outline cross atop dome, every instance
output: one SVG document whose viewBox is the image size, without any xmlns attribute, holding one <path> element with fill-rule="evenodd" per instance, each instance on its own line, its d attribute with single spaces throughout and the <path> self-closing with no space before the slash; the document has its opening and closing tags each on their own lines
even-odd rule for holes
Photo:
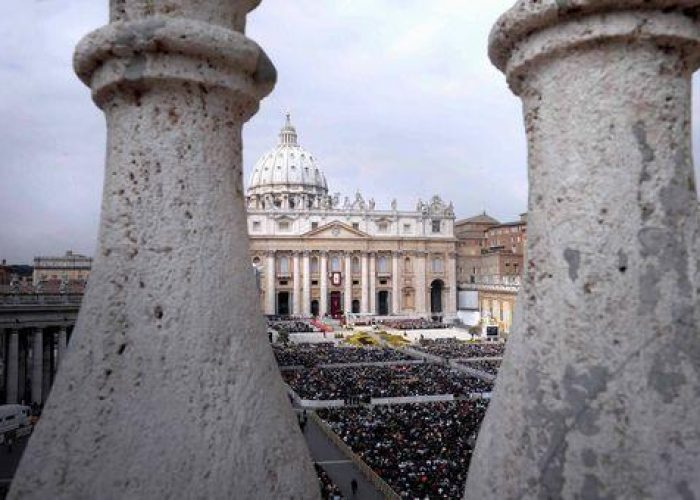
<svg viewBox="0 0 700 500">
<path fill-rule="evenodd" d="M 286 119 L 285 124 L 281 130 L 279 135 L 280 141 L 280 145 L 297 145 L 297 134 L 295 129 L 291 122 L 291 115 L 289 111 L 286 114 Z"/>
</svg>

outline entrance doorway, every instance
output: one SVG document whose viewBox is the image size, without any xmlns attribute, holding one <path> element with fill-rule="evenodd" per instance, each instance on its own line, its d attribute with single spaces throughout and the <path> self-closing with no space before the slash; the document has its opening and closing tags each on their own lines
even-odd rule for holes
<svg viewBox="0 0 700 500">
<path fill-rule="evenodd" d="M 286 316 L 290 314 L 290 292 L 281 291 L 283 292 L 278 292 L 277 297 L 277 315 Z"/>
<path fill-rule="evenodd" d="M 430 296 L 431 300 L 431 312 L 434 314 L 439 314 L 443 312 L 442 300 L 442 296 L 444 287 L 442 280 L 436 279 L 431 284 Z"/>
<path fill-rule="evenodd" d="M 389 291 L 380 291 L 378 294 L 378 314 L 381 316 L 385 316 L 389 315 Z"/>
<path fill-rule="evenodd" d="M 342 314 L 341 299 L 341 292 L 337 291 L 332 291 L 330 294 L 330 314 L 333 318 L 337 318 Z"/>
<path fill-rule="evenodd" d="M 352 308 L 351 312 L 355 314 L 361 313 L 360 312 L 360 301 L 356 299 L 354 300 L 352 300 Z"/>
<path fill-rule="evenodd" d="M 317 300 L 312 300 L 311 303 L 311 315 L 314 316 L 318 316 L 319 312 L 319 301 Z"/>
</svg>

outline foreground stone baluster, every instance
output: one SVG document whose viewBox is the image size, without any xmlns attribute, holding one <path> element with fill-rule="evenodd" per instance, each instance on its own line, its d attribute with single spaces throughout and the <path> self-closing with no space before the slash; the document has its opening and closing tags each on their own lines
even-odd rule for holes
<svg viewBox="0 0 700 500">
<path fill-rule="evenodd" d="M 522 97 L 529 147 L 528 266 L 515 326 L 469 474 L 465 497 L 476 499 L 547 498 L 694 498 L 700 496 L 700 346 L 697 285 L 697 203 L 690 145 L 690 80 L 698 64 L 700 33 L 696 16 L 700 0 L 522 0 L 498 22 L 492 34 L 490 54 L 495 64 L 504 71 L 514 92 Z"/>
<path fill-rule="evenodd" d="M 87 36 L 78 46 L 74 63 L 78 74 L 92 89 L 94 99 L 107 115 L 108 141 L 99 248 L 74 335 L 43 416 L 25 454 L 11 489 L 10 498 L 298 498 L 316 498 L 318 489 L 311 462 L 289 405 L 266 338 L 250 263 L 241 175 L 241 127 L 275 83 L 275 69 L 260 48 L 242 34 L 246 15 L 258 0 L 113 0 L 111 4 L 111 24 Z"/>
</svg>

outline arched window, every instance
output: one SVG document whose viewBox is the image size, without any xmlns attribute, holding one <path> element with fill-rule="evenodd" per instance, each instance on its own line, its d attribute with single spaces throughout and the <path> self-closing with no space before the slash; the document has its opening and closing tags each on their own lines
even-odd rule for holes
<svg viewBox="0 0 700 500">
<path fill-rule="evenodd" d="M 412 272 L 412 263 L 410 258 L 408 257 L 406 257 L 404 261 L 404 271 L 407 272 Z"/>
<path fill-rule="evenodd" d="M 360 272 L 360 261 L 359 257 L 355 256 L 352 260 L 352 273 L 355 274 L 359 274 Z"/>
<path fill-rule="evenodd" d="M 279 273 L 282 274 L 288 274 L 289 272 L 289 258 L 285 256 L 283 256 L 279 258 Z"/>
<path fill-rule="evenodd" d="M 255 266 L 256 268 L 260 267 L 261 263 L 261 259 L 257 256 L 255 257 L 254 257 L 252 261 L 254 267 Z"/>
<path fill-rule="evenodd" d="M 334 272 L 340 272 L 341 270 L 341 262 L 339 256 L 335 255 L 331 257 L 331 271 Z"/>
<path fill-rule="evenodd" d="M 314 274 L 318 274 L 319 270 L 319 261 L 318 257 L 315 256 L 311 258 L 311 264 L 310 262 L 311 269 L 311 273 Z"/>
<path fill-rule="evenodd" d="M 377 265 L 377 269 L 379 273 L 385 273 L 389 272 L 388 265 L 388 260 L 387 256 L 383 255 L 382 255 L 378 257 Z"/>
</svg>

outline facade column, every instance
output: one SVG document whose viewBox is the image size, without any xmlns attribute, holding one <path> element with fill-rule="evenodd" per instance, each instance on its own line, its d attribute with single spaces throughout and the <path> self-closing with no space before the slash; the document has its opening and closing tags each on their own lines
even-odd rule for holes
<svg viewBox="0 0 700 500">
<path fill-rule="evenodd" d="M 368 253 L 362 253 L 361 258 L 361 313 L 365 314 L 369 314 L 369 278 Z"/>
<path fill-rule="evenodd" d="M 352 274 L 352 252 L 345 252 L 344 275 L 344 308 L 346 315 L 352 312 L 352 285 L 353 281 Z"/>
<path fill-rule="evenodd" d="M 41 328 L 33 328 L 32 339 L 32 362 L 31 395 L 31 399 L 32 403 L 42 404 L 43 375 L 44 372 L 43 367 L 44 358 L 43 351 L 43 332 Z"/>
<path fill-rule="evenodd" d="M 7 373 L 6 394 L 6 403 L 18 403 L 19 365 L 19 331 L 16 329 L 11 329 L 8 344 L 8 356 L 7 363 L 8 369 Z"/>
<path fill-rule="evenodd" d="M 304 251 L 302 260 L 303 266 L 303 276 L 302 299 L 302 315 L 306 316 L 310 316 L 311 312 L 311 281 L 310 258 L 310 251 Z"/>
<path fill-rule="evenodd" d="M 59 329 L 58 342 L 58 350 L 57 348 L 58 357 L 57 366 L 60 366 L 64 358 L 66 352 L 67 344 L 67 327 L 62 325 Z"/>
<path fill-rule="evenodd" d="M 415 254 L 414 274 L 416 286 L 416 299 L 415 303 L 416 307 L 416 312 L 419 314 L 425 314 L 429 311 L 426 306 L 427 287 L 426 280 L 426 251 L 417 251 Z"/>
<path fill-rule="evenodd" d="M 276 270 L 275 251 L 270 251 L 266 254 L 265 293 L 265 314 L 272 315 L 276 314 Z"/>
<path fill-rule="evenodd" d="M 377 256 L 376 252 L 371 252 L 369 255 L 369 310 L 371 314 L 377 314 L 377 306 L 376 308 L 377 297 L 376 282 L 377 284 L 376 261 Z"/>
<path fill-rule="evenodd" d="M 457 266 L 456 259 L 457 255 L 454 251 L 447 254 L 446 265 L 446 273 L 448 290 L 447 297 L 447 306 L 444 311 L 446 314 L 454 316 L 457 312 L 458 289 L 457 284 Z"/>
<path fill-rule="evenodd" d="M 46 332 L 44 336 L 42 359 L 43 372 L 42 379 L 42 400 L 46 401 L 51 389 L 53 372 L 52 374 L 52 366 L 54 343 L 54 333 L 50 332 Z"/>
<path fill-rule="evenodd" d="M 293 314 L 297 316 L 302 315 L 302 292 L 300 262 L 299 252 L 295 251 L 293 254 Z"/>
<path fill-rule="evenodd" d="M 318 484 L 308 451 L 282 385 L 275 375 L 277 367 L 269 351 L 250 256 L 242 172 L 242 126 L 258 109 L 260 99 L 270 92 L 276 79 L 275 68 L 259 46 L 244 35 L 247 14 L 258 0 L 110 0 L 110 24 L 87 35 L 78 45 L 72 62 L 81 80 L 91 87 L 93 100 L 106 114 L 107 148 L 99 239 L 88 286 L 71 343 L 74 354 L 65 359 L 44 412 L 17 468 L 8 498 L 279 498 L 319 498 Z M 235 464 L 235 474 L 223 464 Z"/>
<path fill-rule="evenodd" d="M 392 285 L 392 314 L 396 315 L 401 313 L 401 286 L 400 265 L 401 257 L 400 252 L 392 252 L 392 275 L 391 279 Z"/>
<path fill-rule="evenodd" d="M 320 292 L 319 315 L 322 319 L 326 315 L 328 308 L 328 251 L 322 251 L 320 257 L 319 281 L 320 287 Z"/>
<path fill-rule="evenodd" d="M 470 468 L 466 490 L 468 498 L 690 498 L 700 496 L 696 464 L 700 463 L 700 433 L 684 431 L 700 428 L 700 405 L 698 265 L 698 206 L 690 140 L 691 78 L 700 61 L 700 32 L 696 12 L 700 3 L 677 0 L 544 2 L 522 0 L 498 21 L 490 39 L 490 57 L 506 74 L 512 90 L 522 98 L 528 140 L 529 196 L 527 265 L 508 346 Z"/>
</svg>

